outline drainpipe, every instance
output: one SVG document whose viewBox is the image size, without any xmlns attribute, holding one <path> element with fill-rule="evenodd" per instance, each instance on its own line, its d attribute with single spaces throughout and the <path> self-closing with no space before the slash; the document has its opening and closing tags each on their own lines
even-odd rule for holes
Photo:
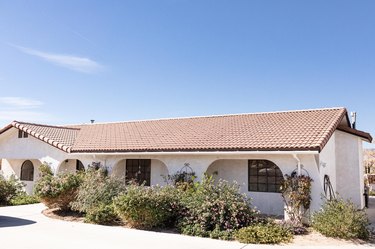
<svg viewBox="0 0 375 249">
<path fill-rule="evenodd" d="M 301 162 L 297 155 L 298 154 L 293 154 L 293 156 L 297 161 L 297 171 L 299 177 L 301 174 Z"/>
</svg>

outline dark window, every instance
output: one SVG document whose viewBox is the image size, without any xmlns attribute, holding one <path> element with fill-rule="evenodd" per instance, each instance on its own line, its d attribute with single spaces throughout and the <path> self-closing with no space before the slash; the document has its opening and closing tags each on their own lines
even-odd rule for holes
<svg viewBox="0 0 375 249">
<path fill-rule="evenodd" d="M 24 162 L 21 167 L 21 172 L 20 179 L 26 181 L 33 181 L 34 177 L 34 167 L 31 161 L 28 160 Z"/>
<path fill-rule="evenodd" d="M 28 133 L 25 132 L 21 130 L 19 130 L 18 133 L 18 138 L 27 138 L 28 137 Z"/>
<path fill-rule="evenodd" d="M 80 160 L 76 160 L 76 171 L 85 171 L 85 168 L 83 164 Z"/>
<path fill-rule="evenodd" d="M 150 186 L 151 168 L 151 160 L 149 159 L 127 159 L 126 162 L 126 180 L 127 184 L 130 181 L 134 181 L 140 184 L 145 184 L 145 186 Z"/>
<path fill-rule="evenodd" d="M 257 192 L 280 192 L 280 188 L 283 178 L 282 172 L 277 165 L 270 161 L 266 160 L 248 160 L 248 191 Z"/>
</svg>

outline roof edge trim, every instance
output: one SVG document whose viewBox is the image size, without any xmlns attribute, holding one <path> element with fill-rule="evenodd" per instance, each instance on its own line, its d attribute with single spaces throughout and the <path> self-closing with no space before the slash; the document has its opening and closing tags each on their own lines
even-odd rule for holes
<svg viewBox="0 0 375 249">
<path fill-rule="evenodd" d="M 15 121 L 11 123 L 11 127 L 8 128 L 14 127 L 25 132 L 30 135 L 48 144 L 65 152 L 70 153 L 71 149 L 71 147 L 64 145 L 49 138 L 43 135 L 31 130 L 24 126 L 23 125 L 22 123 L 17 123 L 19 122 Z M 62 126 L 61 128 L 63 128 Z"/>
<path fill-rule="evenodd" d="M 311 155 L 319 154 L 319 150 L 310 150 L 302 151 L 292 150 L 290 151 L 171 151 L 149 152 L 101 152 L 77 152 L 71 154 L 80 155 L 96 155 L 94 154 L 103 155 L 252 155 L 271 154 L 275 154 L 273 155 L 279 154 L 290 155 L 294 154 L 305 155 Z"/>
</svg>

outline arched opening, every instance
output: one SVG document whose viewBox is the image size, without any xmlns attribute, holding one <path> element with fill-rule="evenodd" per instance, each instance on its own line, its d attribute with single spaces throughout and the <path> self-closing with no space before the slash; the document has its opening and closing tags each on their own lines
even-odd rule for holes
<svg viewBox="0 0 375 249">
<path fill-rule="evenodd" d="M 85 168 L 83 164 L 80 160 L 76 159 L 67 159 L 63 161 L 62 161 L 59 166 L 57 172 L 59 173 L 66 172 L 70 172 L 72 173 L 80 171 L 85 171 Z"/>
<path fill-rule="evenodd" d="M 34 179 L 34 167 L 33 163 L 29 160 L 25 160 L 27 161 L 24 161 L 21 167 L 21 169 L 20 180 L 25 181 L 33 181 Z"/>
<path fill-rule="evenodd" d="M 133 159 L 123 159 L 116 163 L 112 171 L 112 175 L 126 182 L 133 180 L 139 183 L 145 183 L 146 186 L 159 185 L 164 185 L 165 183 L 163 176 L 168 175 L 168 169 L 162 161 L 154 159 Z"/>
</svg>

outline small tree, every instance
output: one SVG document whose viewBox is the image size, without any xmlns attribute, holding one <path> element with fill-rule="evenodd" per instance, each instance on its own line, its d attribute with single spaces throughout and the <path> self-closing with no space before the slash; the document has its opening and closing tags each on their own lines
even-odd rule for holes
<svg viewBox="0 0 375 249">
<path fill-rule="evenodd" d="M 284 200 L 286 207 L 286 211 L 288 215 L 291 222 L 295 227 L 302 226 L 302 220 L 306 212 L 309 208 L 311 203 L 311 184 L 313 180 L 308 176 L 301 175 L 299 176 L 295 176 L 285 175 L 285 178 L 282 184 L 281 189 L 282 196 Z"/>
<path fill-rule="evenodd" d="M 375 171 L 375 151 L 373 150 L 365 150 L 364 153 L 364 161 L 365 173 L 367 174 L 374 173 Z"/>
</svg>

